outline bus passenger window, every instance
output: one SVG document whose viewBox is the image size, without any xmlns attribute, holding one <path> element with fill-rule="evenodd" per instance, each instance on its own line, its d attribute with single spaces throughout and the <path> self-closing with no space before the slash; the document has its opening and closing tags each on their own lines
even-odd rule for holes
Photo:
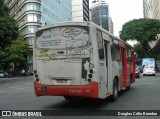
<svg viewBox="0 0 160 119">
<path fill-rule="evenodd" d="M 114 52 L 115 56 L 115 60 L 117 61 L 120 61 L 121 60 L 120 55 L 120 50 L 118 45 L 116 43 L 115 46 Z"/>
<path fill-rule="evenodd" d="M 132 57 L 131 56 L 132 52 L 131 49 L 127 48 L 127 60 L 128 62 L 132 62 Z"/>
<path fill-rule="evenodd" d="M 99 54 L 99 59 L 104 59 L 104 49 L 100 49 L 98 50 Z"/>
<path fill-rule="evenodd" d="M 114 49 L 114 45 L 111 45 L 111 55 L 112 61 L 115 61 L 115 54 Z"/>
<path fill-rule="evenodd" d="M 120 51 L 116 49 L 115 52 L 115 59 L 116 61 L 120 61 L 121 60 L 120 55 Z"/>
<path fill-rule="evenodd" d="M 96 33 L 97 37 L 97 44 L 98 48 L 99 58 L 100 60 L 104 59 L 104 50 L 103 45 L 102 32 L 98 30 L 97 31 Z"/>
</svg>

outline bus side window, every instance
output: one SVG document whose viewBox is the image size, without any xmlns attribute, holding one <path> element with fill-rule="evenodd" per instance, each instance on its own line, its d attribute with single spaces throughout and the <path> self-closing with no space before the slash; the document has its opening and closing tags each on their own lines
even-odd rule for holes
<svg viewBox="0 0 160 119">
<path fill-rule="evenodd" d="M 131 56 L 132 52 L 130 48 L 127 48 L 127 60 L 128 62 L 132 62 L 132 57 Z"/>
<path fill-rule="evenodd" d="M 96 33 L 97 37 L 97 43 L 99 56 L 99 59 L 102 60 L 104 59 L 104 49 L 103 45 L 102 32 L 98 30 L 97 31 Z"/>
<path fill-rule="evenodd" d="M 115 61 L 115 53 L 114 48 L 114 44 L 112 44 L 111 47 L 111 55 L 112 61 Z"/>
<path fill-rule="evenodd" d="M 115 59 L 116 61 L 120 61 L 121 60 L 120 55 L 120 51 L 118 47 L 115 49 Z"/>
<path fill-rule="evenodd" d="M 99 49 L 98 53 L 99 51 L 99 59 L 104 59 L 104 49 L 102 48 L 103 49 Z"/>
</svg>

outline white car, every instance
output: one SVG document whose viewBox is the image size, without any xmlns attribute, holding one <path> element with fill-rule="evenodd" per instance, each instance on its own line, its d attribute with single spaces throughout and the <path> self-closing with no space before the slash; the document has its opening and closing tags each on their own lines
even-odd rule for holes
<svg viewBox="0 0 160 119">
<path fill-rule="evenodd" d="M 156 74 L 155 67 L 144 67 L 143 70 L 143 75 L 154 75 L 155 77 Z"/>
<path fill-rule="evenodd" d="M 6 77 L 5 76 L 4 72 L 0 71 L 0 78 Z"/>
</svg>

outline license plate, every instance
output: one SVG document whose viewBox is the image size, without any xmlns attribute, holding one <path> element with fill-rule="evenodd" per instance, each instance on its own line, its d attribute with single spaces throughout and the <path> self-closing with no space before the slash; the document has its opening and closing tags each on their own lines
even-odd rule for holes
<svg viewBox="0 0 160 119">
<path fill-rule="evenodd" d="M 56 83 L 67 83 L 67 80 L 62 79 L 58 79 L 57 81 L 56 79 Z"/>
</svg>

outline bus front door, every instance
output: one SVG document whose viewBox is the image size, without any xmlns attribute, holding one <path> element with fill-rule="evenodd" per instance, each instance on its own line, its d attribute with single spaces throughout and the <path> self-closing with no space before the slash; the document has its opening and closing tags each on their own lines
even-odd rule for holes
<svg viewBox="0 0 160 119">
<path fill-rule="evenodd" d="M 103 52 L 104 56 L 103 59 L 98 60 L 100 61 L 99 64 L 99 77 L 100 81 L 98 82 L 100 82 L 99 93 L 99 98 L 104 98 L 102 99 L 106 98 L 106 95 L 108 91 L 108 42 L 106 41 L 105 40 Z"/>
</svg>

